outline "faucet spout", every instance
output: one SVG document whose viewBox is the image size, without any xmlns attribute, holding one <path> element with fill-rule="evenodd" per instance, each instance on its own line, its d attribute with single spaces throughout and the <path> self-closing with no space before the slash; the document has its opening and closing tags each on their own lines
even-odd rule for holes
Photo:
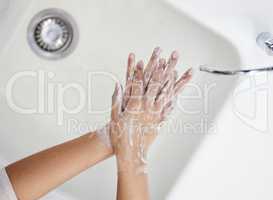
<svg viewBox="0 0 273 200">
<path fill-rule="evenodd" d="M 273 56 L 273 34 L 268 32 L 263 32 L 261 33 L 257 36 L 256 41 L 259 47 L 265 51 L 269 56 Z"/>
</svg>

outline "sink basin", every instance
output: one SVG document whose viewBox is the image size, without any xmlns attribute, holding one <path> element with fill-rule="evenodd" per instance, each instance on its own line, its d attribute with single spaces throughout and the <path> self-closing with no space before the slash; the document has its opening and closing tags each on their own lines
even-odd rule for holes
<svg viewBox="0 0 273 200">
<path fill-rule="evenodd" d="M 0 153 L 11 162 L 79 135 L 108 121 L 114 82 L 118 80 L 123 82 L 126 68 L 126 59 L 129 52 L 134 51 L 138 58 L 143 58 L 147 61 L 152 50 L 156 46 L 161 46 L 164 50 L 163 55 L 167 56 L 173 49 L 177 49 L 181 54 L 181 58 L 178 68 L 179 72 L 184 72 L 189 66 L 196 67 L 202 64 L 230 66 L 234 68 L 240 65 L 240 57 L 235 47 L 225 38 L 188 16 L 165 1 L 148 0 L 118 0 L 114 1 L 102 0 L 84 0 L 80 1 L 50 0 L 39 1 L 29 0 L 11 0 L 8 9 L 0 21 L 1 27 L 6 26 L 6 30 L 1 33 L 0 42 L 0 80 L 1 130 Z M 150 182 L 152 199 L 161 200 L 168 198 L 168 194 L 175 184 L 178 176 L 180 176 L 207 134 L 212 134 L 217 128 L 213 123 L 234 87 L 236 82 L 236 77 L 217 76 L 196 71 L 193 80 L 178 99 L 178 104 L 168 124 L 164 126 L 158 139 L 151 150 L 150 158 Z M 33 16 L 42 10 L 49 8 L 60 8 L 71 14 L 79 27 L 79 42 L 74 52 L 69 56 L 63 59 L 53 61 L 40 58 L 31 49 L 27 41 L 27 28 Z M 111 158 L 76 177 L 62 186 L 58 190 L 73 198 L 82 200 L 95 199 L 113 199 L 116 191 L 116 177 L 115 160 Z M 58 112 L 61 106 L 74 109 L 79 103 L 79 90 L 70 90 L 60 94 L 60 89 L 70 84 L 78 85 L 90 97 L 76 113 L 72 114 Z M 34 72 L 34 77 L 19 78 L 15 83 L 10 97 L 6 88 L 16 75 L 23 72 Z M 11 97 L 17 105 L 25 109 L 33 109 L 32 114 L 19 113 L 10 104 Z M 38 74 L 45 74 L 46 91 L 41 93 L 41 86 L 38 82 Z M 55 87 L 55 93 L 49 95 L 47 87 Z M 52 101 L 54 106 L 50 111 L 47 105 Z M 38 98 L 38 94 L 42 95 L 42 100 Z"/>
</svg>

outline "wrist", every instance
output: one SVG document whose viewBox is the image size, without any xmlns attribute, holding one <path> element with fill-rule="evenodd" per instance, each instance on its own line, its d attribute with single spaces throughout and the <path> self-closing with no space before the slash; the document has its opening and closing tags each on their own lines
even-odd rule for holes
<svg viewBox="0 0 273 200">
<path fill-rule="evenodd" d="M 148 164 L 146 160 L 142 159 L 137 156 L 138 157 L 134 157 L 124 158 L 123 156 L 121 157 L 118 155 L 116 155 L 117 165 L 117 169 L 119 173 L 133 173 L 138 174 L 145 173 L 147 172 L 147 168 Z"/>
<path fill-rule="evenodd" d="M 101 138 L 97 132 L 98 131 L 94 131 L 94 132 L 87 133 L 86 135 L 80 136 L 84 138 L 91 148 L 96 147 L 96 150 L 99 151 L 100 154 L 107 154 L 107 156 L 112 156 L 114 152 L 112 146 L 106 145 L 107 144 L 103 142 Z"/>
<path fill-rule="evenodd" d="M 107 125 L 106 125 L 103 127 L 95 131 L 93 134 L 91 133 L 92 135 L 96 135 L 97 137 L 103 145 L 109 149 L 113 149 L 112 148 L 110 136 L 110 128 L 108 123 Z"/>
<path fill-rule="evenodd" d="M 147 173 L 147 169 L 148 167 L 147 163 L 140 162 L 126 161 L 117 161 L 117 169 L 118 173 L 129 173 L 137 175 L 141 174 L 145 174 Z"/>
</svg>

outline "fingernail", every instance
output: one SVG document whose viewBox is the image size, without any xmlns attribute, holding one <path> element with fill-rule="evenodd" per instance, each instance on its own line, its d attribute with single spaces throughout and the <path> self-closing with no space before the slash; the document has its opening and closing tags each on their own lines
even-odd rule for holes
<svg viewBox="0 0 273 200">
<path fill-rule="evenodd" d="M 116 83 L 117 94 L 118 92 L 119 94 L 120 88 L 120 87 L 119 83 Z"/>
<path fill-rule="evenodd" d="M 129 59 L 134 59 L 135 57 L 134 53 L 130 53 L 129 55 Z"/>
<path fill-rule="evenodd" d="M 161 52 L 161 48 L 160 47 L 156 47 L 153 52 L 153 56 L 159 57 L 157 56 L 159 56 Z"/>
<path fill-rule="evenodd" d="M 131 69 L 134 65 L 135 59 L 135 55 L 132 53 L 130 53 L 128 59 L 128 65 L 131 66 Z"/>
<path fill-rule="evenodd" d="M 179 55 L 178 51 L 173 51 L 171 56 L 173 60 L 174 58 L 174 60 L 178 59 Z"/>
</svg>

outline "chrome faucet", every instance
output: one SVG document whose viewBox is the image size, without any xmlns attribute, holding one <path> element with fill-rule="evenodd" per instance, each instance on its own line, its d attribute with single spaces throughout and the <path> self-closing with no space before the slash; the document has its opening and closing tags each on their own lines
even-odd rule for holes
<svg viewBox="0 0 273 200">
<path fill-rule="evenodd" d="M 225 75 L 240 75 L 244 74 L 253 73 L 269 71 L 273 71 L 273 66 L 262 67 L 248 68 L 237 70 L 220 70 L 216 68 L 218 67 L 213 67 L 205 65 L 203 65 L 199 67 L 199 69 L 200 71 L 205 72 L 216 74 Z"/>
<path fill-rule="evenodd" d="M 269 56 L 273 56 L 273 34 L 268 32 L 263 32 L 261 33 L 257 36 L 256 41 L 259 47 L 263 49 Z"/>
<path fill-rule="evenodd" d="M 273 52 L 273 39 L 269 40 L 265 42 L 266 46 L 270 49 L 271 52 Z"/>
<path fill-rule="evenodd" d="M 243 68 L 245 69 L 233 70 L 222 70 L 216 67 L 206 66 L 208 65 L 203 65 L 199 67 L 199 70 L 205 72 L 216 74 L 225 75 L 238 75 L 242 74 L 253 73 L 269 71 L 273 71 L 273 66 L 259 67 L 254 67 L 256 68 L 251 67 Z M 269 56 L 273 56 L 273 34 L 272 34 L 268 32 L 262 32 L 257 36 L 256 41 L 259 47 L 263 49 Z"/>
</svg>

